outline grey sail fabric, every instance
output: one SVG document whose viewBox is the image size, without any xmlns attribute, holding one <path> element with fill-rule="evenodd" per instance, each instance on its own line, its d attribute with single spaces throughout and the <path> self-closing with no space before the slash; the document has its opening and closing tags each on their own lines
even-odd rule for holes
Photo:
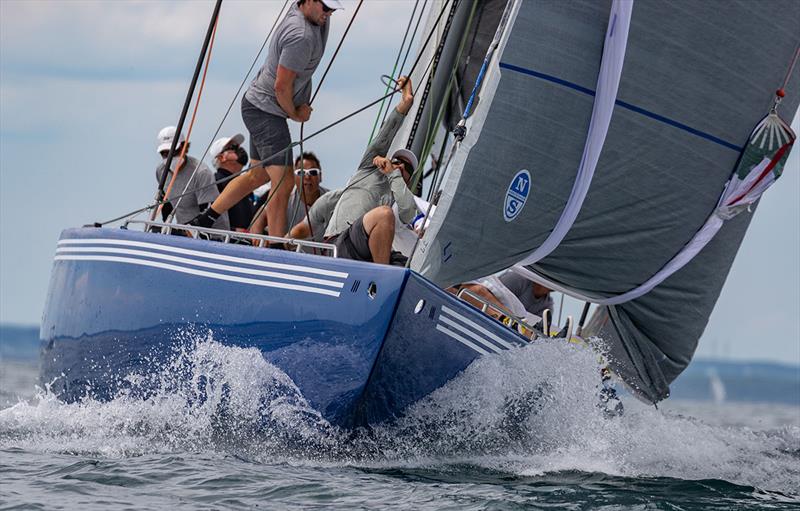
<svg viewBox="0 0 800 511">
<path fill-rule="evenodd" d="M 625 59 L 615 110 L 590 190 L 574 225 L 558 247 L 529 269 L 577 294 L 601 299 L 623 293 L 648 280 L 690 240 L 712 212 L 753 127 L 766 114 L 799 41 L 800 3 L 789 0 L 754 2 L 637 0 L 634 4 Z M 586 136 L 610 3 L 525 1 L 520 4 L 496 67 L 491 98 L 482 97 L 483 121 L 478 138 L 455 159 L 445 184 L 442 202 L 411 266 L 442 286 L 486 275 L 516 263 L 543 243 L 560 215 L 572 188 Z M 713 240 L 688 264 L 645 295 L 630 302 L 603 308 L 593 322 L 615 371 L 643 397 L 653 402 L 668 396 L 668 386 L 690 361 L 751 218 L 745 213 L 725 224 Z M 530 193 L 518 217 L 505 221 L 502 207 L 511 179 L 523 168 L 531 173 Z M 794 69 L 780 112 L 790 120 L 800 100 L 800 69 Z"/>
</svg>

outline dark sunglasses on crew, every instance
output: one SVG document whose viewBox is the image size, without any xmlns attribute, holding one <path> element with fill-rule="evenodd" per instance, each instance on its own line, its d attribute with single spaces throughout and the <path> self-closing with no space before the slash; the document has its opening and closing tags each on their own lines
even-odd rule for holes
<svg viewBox="0 0 800 511">
<path fill-rule="evenodd" d="M 232 145 L 227 147 L 221 152 L 232 151 L 236 151 L 240 148 L 239 147 L 238 145 Z"/>
<path fill-rule="evenodd" d="M 335 9 L 329 7 L 321 0 L 316 0 L 322 4 L 323 12 L 328 13 L 330 13 L 334 11 Z"/>
<path fill-rule="evenodd" d="M 409 169 L 409 165 L 407 161 L 397 158 L 391 160 L 392 165 L 402 165 L 404 170 L 405 170 L 410 173 Z"/>
<path fill-rule="evenodd" d="M 311 177 L 316 177 L 320 175 L 321 171 L 321 170 L 316 168 L 312 168 L 310 169 L 295 169 L 293 173 L 297 176 L 301 176 L 304 172 L 306 176 L 307 175 Z"/>
</svg>

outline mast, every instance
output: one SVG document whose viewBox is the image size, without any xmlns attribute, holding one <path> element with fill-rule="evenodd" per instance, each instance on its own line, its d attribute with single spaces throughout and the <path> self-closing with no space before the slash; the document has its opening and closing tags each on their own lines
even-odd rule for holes
<svg viewBox="0 0 800 511">
<path fill-rule="evenodd" d="M 172 141 L 165 164 L 165 170 L 170 169 L 175 152 L 180 133 L 181 133 L 202 66 L 205 58 L 212 34 L 217 21 L 222 2 L 222 0 L 217 0 L 208 26 L 206 34 L 190 85 L 186 95 L 185 100 L 176 129 L 176 133 Z M 168 172 L 164 171 L 161 176 L 155 198 L 156 203 L 164 199 L 164 188 Z M 151 214 L 150 221 L 154 220 L 159 208 L 154 208 Z"/>
</svg>

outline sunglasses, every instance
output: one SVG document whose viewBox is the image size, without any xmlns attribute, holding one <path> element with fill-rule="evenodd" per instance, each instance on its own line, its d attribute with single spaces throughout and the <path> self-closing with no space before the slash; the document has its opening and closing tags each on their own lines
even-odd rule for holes
<svg viewBox="0 0 800 511">
<path fill-rule="evenodd" d="M 399 158 L 395 158 L 391 160 L 391 164 L 396 165 L 402 165 L 403 168 L 406 172 L 411 173 L 409 169 L 410 168 L 410 164 L 406 161 Z"/>
<path fill-rule="evenodd" d="M 323 12 L 328 13 L 330 13 L 334 11 L 335 9 L 329 7 L 321 0 L 316 0 L 322 4 Z"/>
<path fill-rule="evenodd" d="M 239 145 L 230 145 L 223 149 L 222 153 L 226 152 L 227 151 L 236 151 L 239 149 Z"/>
<path fill-rule="evenodd" d="M 300 176 L 304 174 L 309 176 L 312 177 L 316 177 L 320 175 L 321 174 L 321 170 L 317 168 L 312 168 L 310 169 L 296 169 L 295 168 L 294 173 L 296 176 Z"/>
</svg>

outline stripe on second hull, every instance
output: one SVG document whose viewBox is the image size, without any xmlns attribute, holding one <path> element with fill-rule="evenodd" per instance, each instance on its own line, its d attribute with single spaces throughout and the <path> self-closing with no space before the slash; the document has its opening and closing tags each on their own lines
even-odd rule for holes
<svg viewBox="0 0 800 511">
<path fill-rule="evenodd" d="M 441 324 L 437 324 L 436 327 L 437 330 L 460 342 L 475 351 L 483 355 L 488 355 L 488 352 L 465 338 L 443 326 Z"/>
<path fill-rule="evenodd" d="M 493 342 L 489 342 L 486 344 L 495 345 L 505 350 L 514 348 L 515 346 L 497 335 L 466 317 L 443 305 L 442 312 L 459 321 L 465 325 L 475 330 L 484 336 L 488 337 Z"/>
</svg>

